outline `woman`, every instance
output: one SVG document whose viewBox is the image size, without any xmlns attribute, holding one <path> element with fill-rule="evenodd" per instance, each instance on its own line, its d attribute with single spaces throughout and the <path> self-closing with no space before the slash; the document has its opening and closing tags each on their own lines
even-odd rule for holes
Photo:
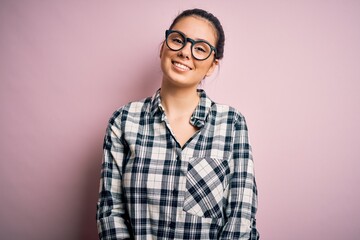
<svg viewBox="0 0 360 240">
<path fill-rule="evenodd" d="M 97 215 L 98 230 L 100 239 L 258 239 L 255 221 L 255 215 L 257 208 L 257 190 L 254 175 L 253 164 L 245 120 L 239 112 L 229 106 L 217 104 L 210 100 L 203 90 L 198 89 L 199 83 L 213 72 L 223 55 L 225 38 L 221 24 L 215 16 L 201 9 L 191 9 L 183 12 L 176 17 L 166 34 L 166 38 L 161 47 L 160 56 L 163 75 L 161 87 L 153 96 L 140 101 L 130 103 L 117 110 L 110 120 L 104 143 L 104 155 Z"/>
</svg>

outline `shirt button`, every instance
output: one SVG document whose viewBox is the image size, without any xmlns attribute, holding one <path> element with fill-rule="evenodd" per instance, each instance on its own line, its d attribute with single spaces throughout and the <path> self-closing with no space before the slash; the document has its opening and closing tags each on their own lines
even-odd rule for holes
<svg viewBox="0 0 360 240">
<path fill-rule="evenodd" d="M 175 222 L 170 222 L 169 225 L 170 228 L 175 228 L 175 224 L 176 226 Z"/>
</svg>

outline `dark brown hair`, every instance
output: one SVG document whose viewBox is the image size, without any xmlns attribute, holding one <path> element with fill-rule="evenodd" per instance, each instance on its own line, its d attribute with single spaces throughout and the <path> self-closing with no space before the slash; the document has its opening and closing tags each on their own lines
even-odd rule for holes
<svg viewBox="0 0 360 240">
<path fill-rule="evenodd" d="M 169 29 L 172 29 L 176 23 L 180 20 L 185 17 L 192 16 L 197 16 L 205 19 L 209 21 L 213 25 L 215 29 L 217 34 L 217 38 L 216 49 L 217 50 L 216 59 L 222 59 L 223 57 L 224 52 L 225 36 L 222 25 L 221 24 L 217 17 L 216 17 L 212 14 L 204 10 L 200 9 L 190 9 L 184 11 L 177 16 L 173 21 Z"/>
</svg>

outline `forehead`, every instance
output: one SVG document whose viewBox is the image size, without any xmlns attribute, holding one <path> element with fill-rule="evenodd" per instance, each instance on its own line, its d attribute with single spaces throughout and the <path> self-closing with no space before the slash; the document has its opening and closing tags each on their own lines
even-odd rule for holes
<svg viewBox="0 0 360 240">
<path fill-rule="evenodd" d="M 189 16 L 187 17 L 182 18 L 173 26 L 172 30 L 177 30 L 182 32 L 188 37 L 192 38 L 196 40 L 200 39 L 205 40 L 214 45 L 216 44 L 216 41 L 217 37 L 215 29 L 211 22 L 203 18 L 196 16 Z"/>
</svg>

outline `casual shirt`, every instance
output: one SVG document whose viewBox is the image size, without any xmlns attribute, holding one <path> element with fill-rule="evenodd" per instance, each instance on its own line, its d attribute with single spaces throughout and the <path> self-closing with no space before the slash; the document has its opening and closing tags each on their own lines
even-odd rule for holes
<svg viewBox="0 0 360 240">
<path fill-rule="evenodd" d="M 199 130 L 182 146 L 177 141 L 161 104 L 159 89 L 153 96 L 140 101 L 132 102 L 118 109 L 110 119 L 104 141 L 104 153 L 97 214 L 97 225 L 100 239 L 258 239 L 258 233 L 256 229 L 255 216 L 257 209 L 257 193 L 252 156 L 245 119 L 238 111 L 231 107 L 215 103 L 208 98 L 203 90 L 198 90 L 200 100 L 189 122 Z"/>
</svg>

